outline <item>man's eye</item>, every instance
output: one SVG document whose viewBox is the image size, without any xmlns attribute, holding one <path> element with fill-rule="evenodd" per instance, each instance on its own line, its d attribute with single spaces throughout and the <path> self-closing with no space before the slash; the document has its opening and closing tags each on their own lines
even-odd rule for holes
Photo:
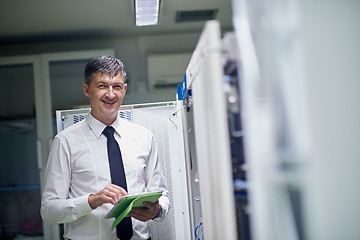
<svg viewBox="0 0 360 240">
<path fill-rule="evenodd" d="M 123 88 L 123 86 L 121 85 L 115 85 L 114 88 L 118 90 L 124 89 Z"/>
<path fill-rule="evenodd" d="M 105 88 L 106 86 L 102 84 L 98 85 L 98 88 Z"/>
</svg>

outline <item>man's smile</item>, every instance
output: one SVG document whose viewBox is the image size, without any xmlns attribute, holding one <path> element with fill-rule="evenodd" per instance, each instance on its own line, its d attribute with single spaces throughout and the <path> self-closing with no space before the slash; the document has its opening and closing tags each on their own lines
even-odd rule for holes
<svg viewBox="0 0 360 240">
<path fill-rule="evenodd" d="M 113 105 L 117 102 L 115 100 L 111 101 L 110 101 L 100 100 L 107 105 Z"/>
</svg>

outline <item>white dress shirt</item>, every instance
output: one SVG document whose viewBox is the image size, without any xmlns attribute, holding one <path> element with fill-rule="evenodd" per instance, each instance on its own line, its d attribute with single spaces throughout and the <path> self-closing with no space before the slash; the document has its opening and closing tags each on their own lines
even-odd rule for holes
<svg viewBox="0 0 360 240">
<path fill-rule="evenodd" d="M 116 239 L 116 229 L 111 230 L 111 225 L 114 219 L 104 219 L 105 214 L 112 208 L 113 204 L 105 204 L 95 209 L 91 209 L 88 202 L 88 196 L 97 192 L 110 184 L 111 180 L 107 152 L 107 139 L 102 133 L 106 125 L 97 120 L 89 113 L 87 119 L 69 127 L 58 133 L 54 139 L 47 166 L 45 177 L 45 185 L 42 198 L 41 213 L 43 220 L 49 224 L 66 223 L 64 237 L 75 240 L 107 240 Z M 112 125 L 116 131 L 114 135 L 120 147 L 125 169 L 128 190 L 128 194 L 137 194 L 147 192 L 164 191 L 163 196 L 160 197 L 159 202 L 163 210 L 160 219 L 166 217 L 170 205 L 165 183 L 157 155 L 157 148 L 152 132 L 146 128 L 118 117 Z M 132 218 L 134 234 L 132 239 L 148 239 L 150 236 L 148 224 Z"/>
</svg>

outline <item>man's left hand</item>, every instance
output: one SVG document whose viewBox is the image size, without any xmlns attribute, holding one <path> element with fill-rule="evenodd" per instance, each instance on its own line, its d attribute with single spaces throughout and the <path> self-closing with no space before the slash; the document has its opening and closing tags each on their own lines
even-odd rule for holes
<svg viewBox="0 0 360 240">
<path fill-rule="evenodd" d="M 144 206 L 147 208 L 132 208 L 128 215 L 140 221 L 145 222 L 158 216 L 161 207 L 158 202 L 153 203 L 149 202 L 144 202 Z"/>
</svg>

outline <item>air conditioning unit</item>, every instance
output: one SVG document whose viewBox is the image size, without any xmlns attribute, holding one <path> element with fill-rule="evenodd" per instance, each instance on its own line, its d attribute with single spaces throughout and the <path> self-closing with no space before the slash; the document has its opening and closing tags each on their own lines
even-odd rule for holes
<svg viewBox="0 0 360 240">
<path fill-rule="evenodd" d="M 171 87 L 176 87 L 176 85 L 181 84 L 183 80 L 187 66 L 190 60 L 192 53 L 179 53 L 177 54 L 168 54 L 148 55 L 147 61 L 148 65 L 148 73 L 149 89 L 150 91 L 155 89 Z"/>
</svg>

